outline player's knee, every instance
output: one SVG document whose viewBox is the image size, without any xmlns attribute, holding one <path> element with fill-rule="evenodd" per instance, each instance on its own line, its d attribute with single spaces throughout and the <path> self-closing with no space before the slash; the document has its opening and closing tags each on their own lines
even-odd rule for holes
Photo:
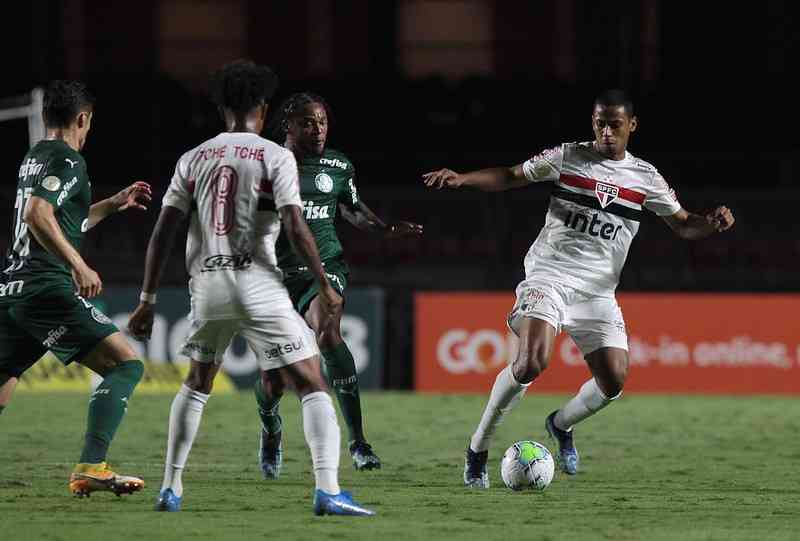
<svg viewBox="0 0 800 541">
<path fill-rule="evenodd" d="M 319 330 L 316 334 L 317 343 L 321 350 L 326 350 L 334 349 L 343 342 L 343 339 L 338 325 L 329 325 L 324 328 Z"/>
<path fill-rule="evenodd" d="M 524 384 L 530 383 L 546 369 L 548 361 L 546 357 L 536 350 L 530 351 L 525 351 L 521 350 L 518 354 L 516 359 L 512 366 L 513 375 L 517 382 Z"/>
<path fill-rule="evenodd" d="M 281 400 L 285 390 L 285 385 L 282 379 L 270 377 L 266 372 L 262 372 L 261 377 L 261 384 L 264 396 L 268 400 Z"/>
<path fill-rule="evenodd" d="M 217 371 L 196 370 L 194 362 L 184 382 L 184 383 L 189 389 L 206 394 L 210 394 L 213 388 L 214 375 L 215 377 Z"/>
</svg>

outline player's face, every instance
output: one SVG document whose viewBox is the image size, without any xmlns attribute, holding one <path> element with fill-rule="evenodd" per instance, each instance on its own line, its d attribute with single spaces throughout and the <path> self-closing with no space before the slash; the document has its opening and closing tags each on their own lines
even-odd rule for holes
<svg viewBox="0 0 800 541">
<path fill-rule="evenodd" d="M 601 154 L 612 159 L 623 159 L 630 135 L 637 127 L 637 117 L 631 117 L 623 106 L 606 106 L 598 104 L 595 108 L 592 117 L 592 122 L 596 147 Z"/>
<path fill-rule="evenodd" d="M 312 154 L 321 155 L 324 151 L 327 139 L 328 129 L 328 119 L 325 107 L 321 104 L 317 103 L 309 103 L 304 106 L 300 112 L 289 121 L 289 133 L 303 152 Z"/>
</svg>

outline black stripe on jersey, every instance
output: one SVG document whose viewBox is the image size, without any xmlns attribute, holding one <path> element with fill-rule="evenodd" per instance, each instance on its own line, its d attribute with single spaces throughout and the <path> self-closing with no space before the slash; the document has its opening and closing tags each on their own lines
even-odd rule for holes
<svg viewBox="0 0 800 541">
<path fill-rule="evenodd" d="M 273 211 L 273 212 L 277 211 L 274 200 L 262 197 L 258 200 L 257 211 Z"/>
<path fill-rule="evenodd" d="M 556 198 L 572 202 L 587 207 L 619 216 L 626 219 L 639 222 L 640 220 L 641 210 L 630 208 L 613 202 L 604 208 L 602 207 L 597 199 L 593 197 L 559 188 L 555 188 L 551 195 Z"/>
</svg>

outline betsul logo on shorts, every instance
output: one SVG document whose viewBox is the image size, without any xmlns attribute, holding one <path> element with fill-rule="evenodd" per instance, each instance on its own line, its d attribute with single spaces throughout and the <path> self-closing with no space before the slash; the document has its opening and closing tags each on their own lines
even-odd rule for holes
<svg viewBox="0 0 800 541">
<path fill-rule="evenodd" d="M 494 372 L 498 368 L 509 362 L 516 354 L 518 346 L 518 341 L 514 335 L 509 333 L 505 336 L 493 329 L 480 329 L 472 332 L 462 329 L 453 329 L 444 333 L 438 341 L 436 352 L 438 362 L 448 372 L 454 374 L 465 374 L 470 372 L 481 373 Z"/>
<path fill-rule="evenodd" d="M 295 337 L 291 342 L 282 344 L 270 344 L 271 347 L 264 352 L 266 360 L 271 360 L 282 356 L 301 351 L 303 348 L 303 339 L 300 337 Z"/>
</svg>

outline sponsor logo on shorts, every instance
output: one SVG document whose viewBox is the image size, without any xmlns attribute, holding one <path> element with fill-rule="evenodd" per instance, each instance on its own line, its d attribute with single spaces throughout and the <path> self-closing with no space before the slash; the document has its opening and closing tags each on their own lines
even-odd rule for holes
<svg viewBox="0 0 800 541">
<path fill-rule="evenodd" d="M 100 324 L 107 325 L 112 323 L 111 319 L 109 318 L 102 312 L 98 309 L 96 307 L 92 306 L 90 310 L 91 315 L 94 320 Z"/>
<path fill-rule="evenodd" d="M 235 271 L 244 270 L 250 267 L 253 261 L 251 254 L 247 254 L 227 255 L 219 254 L 207 257 L 204 261 L 201 272 L 214 272 L 224 270 L 230 270 Z"/>
<path fill-rule="evenodd" d="M 194 352 L 206 355 L 212 355 L 216 353 L 216 350 L 199 343 L 192 342 L 188 342 L 183 346 L 183 350 L 189 352 Z"/>
<path fill-rule="evenodd" d="M 10 296 L 12 295 L 19 294 L 23 291 L 24 281 L 22 280 L 17 280 L 4 284 L 0 283 L 0 297 Z"/>
<path fill-rule="evenodd" d="M 535 308 L 545 297 L 545 293 L 539 289 L 532 288 L 525 291 L 520 300 L 519 309 L 524 312 L 531 309 Z"/>
<path fill-rule="evenodd" d="M 291 342 L 283 344 L 270 344 L 270 348 L 264 351 L 266 360 L 271 360 L 281 356 L 301 351 L 303 347 L 303 342 L 302 338 L 298 338 Z"/>
<path fill-rule="evenodd" d="M 333 188 L 333 180 L 328 174 L 324 173 L 319 173 L 315 178 L 315 184 L 318 190 L 323 193 L 328 193 L 332 192 Z"/>
<path fill-rule="evenodd" d="M 47 338 L 42 342 L 44 346 L 48 348 L 52 348 L 58 341 L 61 337 L 65 335 L 67 331 L 66 327 L 62 325 L 55 329 L 51 329 L 48 333 Z"/>
<path fill-rule="evenodd" d="M 595 194 L 602 208 L 606 208 L 610 204 L 619 196 L 619 187 L 613 185 L 600 182 L 597 182 L 595 188 Z"/>
</svg>

